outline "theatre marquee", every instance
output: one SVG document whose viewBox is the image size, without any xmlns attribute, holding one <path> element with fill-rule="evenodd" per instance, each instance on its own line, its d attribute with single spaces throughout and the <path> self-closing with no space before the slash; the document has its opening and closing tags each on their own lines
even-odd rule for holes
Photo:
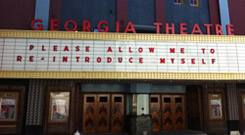
<svg viewBox="0 0 245 135">
<path fill-rule="evenodd" d="M 0 61 L 1 77 L 6 78 L 23 78 L 27 77 L 36 78 L 80 78 L 135 79 L 198 79 L 211 80 L 216 79 L 220 80 L 227 79 L 244 79 L 245 67 L 245 43 L 243 37 L 235 36 L 221 36 L 199 35 L 164 35 L 132 34 L 96 33 L 37 31 L 19 31 L 1 30 L 0 39 Z"/>
</svg>

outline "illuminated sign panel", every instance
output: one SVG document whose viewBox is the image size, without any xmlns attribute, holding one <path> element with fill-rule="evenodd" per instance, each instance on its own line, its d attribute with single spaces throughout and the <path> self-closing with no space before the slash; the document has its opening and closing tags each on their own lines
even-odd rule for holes
<svg viewBox="0 0 245 135">
<path fill-rule="evenodd" d="M 0 60 L 1 70 L 39 71 L 106 71 L 137 72 L 184 72 L 193 73 L 191 72 L 200 73 L 204 72 L 227 73 L 245 73 L 245 44 L 227 43 L 215 43 L 193 42 L 173 42 L 151 41 L 130 41 L 90 40 L 73 40 L 51 39 L 35 39 L 13 38 L 0 38 Z"/>
</svg>

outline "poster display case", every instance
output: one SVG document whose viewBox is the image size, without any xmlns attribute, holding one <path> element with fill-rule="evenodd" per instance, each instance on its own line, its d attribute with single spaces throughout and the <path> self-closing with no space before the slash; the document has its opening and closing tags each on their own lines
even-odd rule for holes
<svg viewBox="0 0 245 135">
<path fill-rule="evenodd" d="M 222 95 L 220 94 L 209 94 L 209 115 L 211 120 L 219 119 L 223 119 L 222 106 Z"/>
<path fill-rule="evenodd" d="M 50 92 L 50 103 L 49 107 L 50 105 L 49 114 L 49 122 L 67 122 L 69 117 L 69 106 L 70 96 L 70 92 Z"/>
<path fill-rule="evenodd" d="M 18 105 L 18 101 L 19 93 L 17 92 L 0 92 L 0 121 L 16 121 L 17 117 Z"/>
</svg>

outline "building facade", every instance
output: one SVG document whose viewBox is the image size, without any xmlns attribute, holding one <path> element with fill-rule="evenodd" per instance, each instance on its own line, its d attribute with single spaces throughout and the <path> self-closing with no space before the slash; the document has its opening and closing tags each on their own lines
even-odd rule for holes
<svg viewBox="0 0 245 135">
<path fill-rule="evenodd" d="M 234 131 L 245 132 L 245 87 L 244 83 L 245 75 L 245 61 L 244 57 L 245 45 L 243 18 L 239 16 L 245 11 L 241 9 L 245 3 L 241 0 L 234 1 L 230 0 L 133 0 L 100 1 L 92 0 L 87 1 L 83 0 L 52 0 L 19 1 L 0 1 L 0 79 L 0 134 L 68 134 L 73 134 L 77 131 L 84 134 L 89 133 L 146 134 L 169 134 L 175 132 L 191 132 L 198 131 L 197 134 L 214 134 L 227 135 Z"/>
</svg>

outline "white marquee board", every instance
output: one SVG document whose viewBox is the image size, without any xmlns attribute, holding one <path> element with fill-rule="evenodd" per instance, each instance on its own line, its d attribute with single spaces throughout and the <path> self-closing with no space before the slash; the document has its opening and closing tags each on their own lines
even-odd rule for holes
<svg viewBox="0 0 245 135">
<path fill-rule="evenodd" d="M 7 70 L 30 71 L 104 71 L 137 72 L 174 72 L 201 73 L 205 72 L 226 73 L 245 73 L 245 44 L 239 43 L 240 44 L 232 43 L 214 43 L 192 42 L 164 42 L 156 41 L 152 42 L 148 41 L 120 41 L 98 40 L 73 40 L 51 39 L 35 39 L 13 38 L 0 38 L 0 70 Z"/>
</svg>

